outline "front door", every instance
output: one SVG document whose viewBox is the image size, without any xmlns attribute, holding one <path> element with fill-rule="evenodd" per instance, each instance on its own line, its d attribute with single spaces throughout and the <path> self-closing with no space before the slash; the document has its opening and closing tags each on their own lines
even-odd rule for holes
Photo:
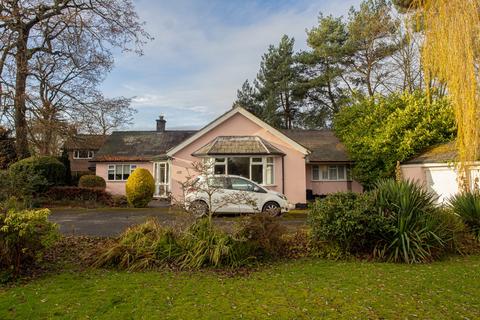
<svg viewBox="0 0 480 320">
<path fill-rule="evenodd" d="M 160 162 L 154 162 L 155 184 L 155 196 L 158 197 L 165 198 L 169 196 L 170 188 L 170 174 L 169 165 L 168 161 L 164 161 Z"/>
</svg>

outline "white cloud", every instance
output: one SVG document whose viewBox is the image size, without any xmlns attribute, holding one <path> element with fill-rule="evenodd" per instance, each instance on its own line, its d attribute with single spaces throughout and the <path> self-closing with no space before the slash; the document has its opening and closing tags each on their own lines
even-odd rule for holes
<svg viewBox="0 0 480 320">
<path fill-rule="evenodd" d="M 359 0 L 341 1 L 315 1 L 310 5 L 286 8 L 280 10 L 266 9 L 254 4 L 247 5 L 243 4 L 231 5 L 224 8 L 234 12 L 240 20 L 244 17 L 247 21 L 225 22 L 225 16 L 218 12 L 218 6 L 200 6 L 198 1 L 172 1 L 140 1 L 137 6 L 140 15 L 147 23 L 147 29 L 156 39 L 146 46 L 144 56 L 120 55 L 116 56 L 116 67 L 105 83 L 104 90 L 108 95 L 135 96 L 132 105 L 139 108 L 138 119 L 141 124 L 150 118 L 151 109 L 148 114 L 144 111 L 154 107 L 160 113 L 165 113 L 173 126 L 181 126 L 190 121 L 204 121 L 200 125 L 205 124 L 214 115 L 218 115 L 231 107 L 236 95 L 236 91 L 246 79 L 254 78 L 259 68 L 261 57 L 270 44 L 277 44 L 283 34 L 295 37 L 297 50 L 305 48 L 306 29 L 315 25 L 319 11 L 329 14 L 345 14 L 351 5 L 356 4 Z M 190 111 L 180 119 L 174 119 L 175 111 Z"/>
</svg>

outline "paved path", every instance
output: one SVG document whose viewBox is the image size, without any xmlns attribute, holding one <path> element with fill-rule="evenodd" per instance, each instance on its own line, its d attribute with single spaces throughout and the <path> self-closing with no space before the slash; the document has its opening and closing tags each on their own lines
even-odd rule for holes
<svg viewBox="0 0 480 320">
<path fill-rule="evenodd" d="M 60 230 L 64 235 L 73 235 L 96 236 L 102 237 L 107 236 L 116 236 L 129 226 L 141 223 L 150 217 L 156 217 L 162 224 L 171 225 L 187 221 L 192 218 L 185 214 L 179 213 L 164 207 L 159 207 L 155 208 L 138 209 L 126 208 L 112 208 L 90 209 L 52 209 L 52 214 L 49 219 L 54 222 L 59 224 Z M 288 215 L 278 218 L 290 231 L 304 227 L 306 222 L 305 215 Z M 224 216 L 214 218 L 215 223 L 224 229 L 231 230 L 236 221 L 238 221 L 239 217 Z"/>
</svg>

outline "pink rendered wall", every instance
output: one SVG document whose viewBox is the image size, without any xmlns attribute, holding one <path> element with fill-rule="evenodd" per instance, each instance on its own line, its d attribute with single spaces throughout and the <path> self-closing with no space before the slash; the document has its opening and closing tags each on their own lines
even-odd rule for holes
<svg viewBox="0 0 480 320">
<path fill-rule="evenodd" d="M 125 187 L 126 181 L 108 181 L 108 165 L 115 164 L 133 164 L 137 165 L 137 168 L 144 168 L 148 170 L 153 174 L 153 163 L 147 162 L 111 162 L 107 163 L 96 163 L 96 175 L 102 177 L 106 182 L 106 191 L 112 194 L 119 195 L 125 195 Z"/>
<path fill-rule="evenodd" d="M 426 176 L 422 167 L 422 165 L 401 166 L 401 170 L 403 178 L 408 180 L 412 180 L 417 182 L 420 184 L 425 185 L 426 183 Z"/>
<path fill-rule="evenodd" d="M 306 186 L 307 189 L 311 189 L 314 195 L 324 195 L 333 193 L 338 192 L 344 192 L 348 191 L 348 181 L 312 181 L 311 165 L 306 165 L 306 177 L 307 181 Z M 361 184 L 356 181 L 351 181 L 351 191 L 360 193 L 363 192 L 363 188 Z"/>
<path fill-rule="evenodd" d="M 249 135 L 262 137 L 286 154 L 284 158 L 285 177 L 284 178 L 284 192 L 290 203 L 306 203 L 306 197 L 305 159 L 302 153 L 294 149 L 286 142 L 278 138 L 263 128 L 253 122 L 241 114 L 236 114 L 211 130 L 192 143 L 176 153 L 173 157 L 171 172 L 172 197 L 176 198 L 180 198 L 182 194 L 181 188 L 179 182 L 184 180 L 188 173 L 194 174 L 186 169 L 191 168 L 191 163 L 195 161 L 199 161 L 199 158 L 194 158 L 191 154 L 218 136 L 242 136 Z M 275 158 L 275 185 L 267 188 L 282 192 L 281 157 Z"/>
</svg>

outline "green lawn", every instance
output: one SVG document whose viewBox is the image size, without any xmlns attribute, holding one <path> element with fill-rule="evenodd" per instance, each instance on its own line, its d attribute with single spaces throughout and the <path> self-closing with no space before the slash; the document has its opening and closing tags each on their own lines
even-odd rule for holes
<svg viewBox="0 0 480 320">
<path fill-rule="evenodd" d="M 171 318 L 186 319 L 254 318 L 291 319 L 331 318 L 336 319 L 375 319 L 379 318 L 394 319 L 480 319 L 480 256 L 454 258 L 447 261 L 426 265 L 404 265 L 313 260 L 296 261 L 274 265 L 248 275 L 229 277 L 211 272 L 186 273 L 161 272 L 132 273 L 108 271 L 73 272 L 47 277 L 22 286 L 0 290 L 0 319 L 44 319 L 48 318 L 69 319 L 75 318 L 116 319 L 148 318 L 167 319 Z"/>
</svg>

